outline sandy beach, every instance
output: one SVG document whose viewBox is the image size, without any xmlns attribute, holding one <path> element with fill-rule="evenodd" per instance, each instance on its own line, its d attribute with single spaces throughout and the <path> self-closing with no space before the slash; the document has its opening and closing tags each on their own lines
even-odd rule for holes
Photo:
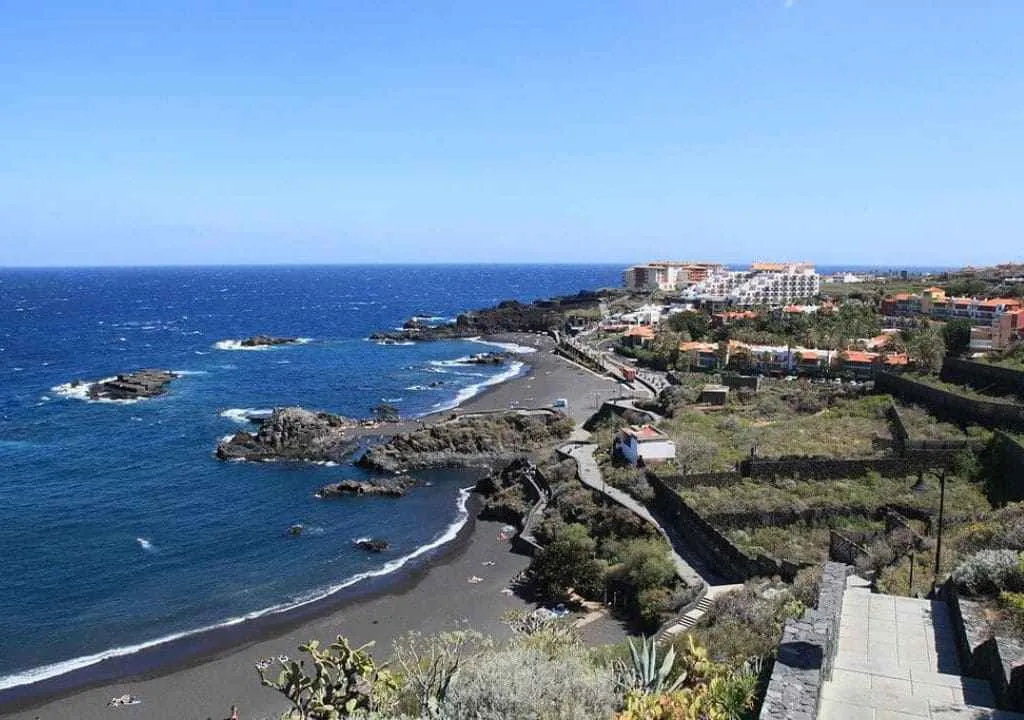
<svg viewBox="0 0 1024 720">
<path fill-rule="evenodd" d="M 225 719 L 232 704 L 240 706 L 242 719 L 277 718 L 286 705 L 274 691 L 260 687 L 253 664 L 261 657 L 296 656 L 298 644 L 316 638 L 327 642 L 340 633 L 356 643 L 376 641 L 375 653 L 381 660 L 389 656 L 392 638 L 412 630 L 434 632 L 463 624 L 501 639 L 509 634 L 500 618 L 508 609 L 530 607 L 524 600 L 506 591 L 512 578 L 529 565 L 529 558 L 511 553 L 508 544 L 497 539 L 500 524 L 476 520 L 477 499 L 469 500 L 470 518 L 454 540 L 432 552 L 411 570 L 405 569 L 362 587 L 354 585 L 349 596 L 325 601 L 301 617 L 283 618 L 257 631 L 240 627 L 231 645 L 201 653 L 192 647 L 187 660 L 169 660 L 158 667 L 133 667 L 131 658 L 119 660 L 118 682 L 101 682 L 94 687 L 61 696 L 60 682 L 48 683 L 45 693 L 21 699 L 0 693 L 0 716 L 21 720 L 143 718 L 148 720 Z M 553 405 L 556 399 L 566 398 L 570 415 L 582 423 L 604 399 L 622 394 L 623 387 L 552 354 L 553 341 L 544 337 L 511 335 L 492 339 L 537 347 L 538 351 L 521 357 L 529 366 L 522 376 L 489 388 L 460 406 L 459 412 Z M 107 701 L 128 692 L 142 701 L 138 705 L 110 708 Z M 595 640 L 614 639 L 615 631 L 596 623 L 585 634 Z"/>
</svg>

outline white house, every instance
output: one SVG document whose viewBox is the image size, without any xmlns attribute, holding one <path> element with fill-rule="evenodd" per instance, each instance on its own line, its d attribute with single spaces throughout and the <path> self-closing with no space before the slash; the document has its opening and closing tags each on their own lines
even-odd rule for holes
<svg viewBox="0 0 1024 720">
<path fill-rule="evenodd" d="M 663 433 L 649 425 L 624 427 L 616 437 L 615 444 L 618 451 L 633 465 L 637 465 L 642 460 L 644 464 L 664 462 L 674 460 L 676 453 L 675 443 Z"/>
</svg>

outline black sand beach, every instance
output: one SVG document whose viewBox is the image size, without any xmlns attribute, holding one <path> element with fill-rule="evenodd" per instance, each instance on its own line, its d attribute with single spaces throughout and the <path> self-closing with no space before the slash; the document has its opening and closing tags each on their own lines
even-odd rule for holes
<svg viewBox="0 0 1024 720">
<path fill-rule="evenodd" d="M 501 524 L 475 520 L 475 502 L 470 499 L 470 519 L 453 541 L 432 552 L 427 563 L 352 587 L 343 597 L 328 599 L 291 618 L 282 616 L 270 623 L 245 624 L 204 652 L 194 646 L 158 664 L 121 659 L 116 676 L 124 679 L 114 682 L 99 681 L 93 668 L 92 688 L 72 692 L 56 678 L 43 692 L 15 702 L 0 692 L 0 716 L 20 720 L 142 718 L 149 720 L 216 719 L 228 717 L 231 704 L 241 707 L 241 718 L 277 718 L 285 706 L 276 693 L 260 686 L 253 666 L 259 657 L 297 654 L 297 645 L 311 639 L 330 640 L 340 632 L 356 643 L 377 642 L 375 653 L 382 660 L 390 654 L 391 639 L 411 630 L 430 632 L 452 628 L 461 623 L 499 638 L 509 634 L 500 618 L 508 609 L 528 607 L 525 601 L 505 591 L 513 577 L 530 564 L 527 557 L 516 555 L 497 536 Z M 622 393 L 621 386 L 551 354 L 551 340 L 534 336 L 507 336 L 493 339 L 537 346 L 540 351 L 523 356 L 530 370 L 518 378 L 492 387 L 460 406 L 460 412 L 522 407 L 550 406 L 556 399 L 567 399 L 571 415 L 581 423 L 602 400 Z M 139 705 L 107 708 L 109 699 L 127 693 L 140 698 Z M 472 576 L 482 578 L 478 583 L 467 582 Z M 89 668 L 79 677 L 89 678 Z"/>
</svg>

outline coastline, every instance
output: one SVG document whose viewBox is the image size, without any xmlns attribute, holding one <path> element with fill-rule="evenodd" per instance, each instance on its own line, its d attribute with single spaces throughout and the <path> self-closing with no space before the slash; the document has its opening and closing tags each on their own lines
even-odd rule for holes
<svg viewBox="0 0 1024 720">
<path fill-rule="evenodd" d="M 376 641 L 378 660 L 388 656 L 392 637 L 410 630 L 432 632 L 449 627 L 465 617 L 474 628 L 500 638 L 508 632 L 498 619 L 507 608 L 528 606 L 522 599 L 501 592 L 513 576 L 530 564 L 528 558 L 509 553 L 507 544 L 496 545 L 495 535 L 501 524 L 478 520 L 479 499 L 472 495 L 467 505 L 469 516 L 454 538 L 391 573 L 367 578 L 306 605 L 194 634 L 41 681 L 0 691 L 0 716 L 28 720 L 51 717 L 106 718 L 108 699 L 128 692 L 142 699 L 141 705 L 122 708 L 118 711 L 148 718 L 219 717 L 235 702 L 243 707 L 243 717 L 276 717 L 283 708 L 272 691 L 260 687 L 253 666 L 256 657 L 295 653 L 297 644 L 313 638 L 329 640 L 340 631 L 354 642 Z M 618 385 L 553 355 L 551 338 L 529 335 L 497 335 L 481 340 L 533 346 L 536 352 L 516 358 L 526 366 L 515 378 L 488 386 L 455 408 L 442 409 L 413 422 L 404 422 L 390 428 L 384 437 L 426 423 L 451 413 L 551 405 L 557 397 L 569 399 L 569 412 L 579 421 L 593 412 L 592 404 L 618 393 Z M 466 577 L 485 575 L 480 584 L 467 585 Z M 484 555 L 496 565 L 482 567 Z"/>
</svg>

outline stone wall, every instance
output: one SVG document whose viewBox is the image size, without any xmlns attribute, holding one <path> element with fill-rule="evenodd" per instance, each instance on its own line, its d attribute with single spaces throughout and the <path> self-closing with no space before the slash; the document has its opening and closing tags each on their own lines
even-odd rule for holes
<svg viewBox="0 0 1024 720">
<path fill-rule="evenodd" d="M 969 385 L 977 389 L 986 389 L 1009 395 L 1024 397 L 1024 372 L 991 364 L 956 358 L 947 357 L 944 361 L 940 377 L 947 382 Z"/>
<path fill-rule="evenodd" d="M 762 380 L 760 375 L 742 375 L 737 373 L 727 372 L 723 372 L 721 376 L 720 384 L 724 385 L 732 389 L 746 388 L 754 390 L 756 392 L 760 390 Z"/>
<path fill-rule="evenodd" d="M 792 581 L 796 574 L 803 566 L 785 561 L 780 561 L 762 555 L 752 558 L 741 551 L 718 530 L 690 507 L 680 496 L 655 474 L 648 472 L 647 479 L 654 491 L 654 504 L 667 523 L 671 523 L 679 534 L 692 542 L 694 548 L 702 558 L 716 573 L 729 582 L 742 582 L 751 577 L 764 576 L 768 577 L 779 576 L 788 582 Z"/>
<path fill-rule="evenodd" d="M 722 472 L 697 473 L 682 475 L 660 475 L 661 479 L 670 487 L 675 488 L 716 487 L 727 487 L 741 482 L 743 478 L 739 472 Z"/>
<path fill-rule="evenodd" d="M 861 559 L 865 559 L 869 557 L 867 549 L 842 533 L 830 528 L 829 553 L 829 560 L 842 563 L 849 565 L 856 565 Z"/>
<path fill-rule="evenodd" d="M 875 378 L 875 390 L 881 392 L 885 392 L 904 399 L 926 405 L 934 414 L 946 417 L 962 424 L 977 424 L 989 427 L 1005 427 L 1024 430 L 1024 406 L 1018 404 L 1001 402 L 970 397 L 916 380 L 908 376 L 885 371 L 877 371 Z"/>
<path fill-rule="evenodd" d="M 731 529 L 758 527 L 786 526 L 800 523 L 805 525 L 825 524 L 834 519 L 860 517 L 876 520 L 884 520 L 889 512 L 896 512 L 906 517 L 927 523 L 931 523 L 931 512 L 922 508 L 900 505 L 879 506 L 869 505 L 852 505 L 844 507 L 818 508 L 789 508 L 770 511 L 728 512 L 705 515 L 704 520 L 717 527 Z M 959 519 L 948 507 L 947 518 Z"/>
<path fill-rule="evenodd" d="M 965 675 L 987 680 L 991 686 L 999 708 L 1018 711 L 1024 710 L 1024 666 L 1020 661 L 1024 653 L 1020 644 L 1008 638 L 993 635 L 982 605 L 961 598 L 951 577 L 939 589 L 938 597 L 946 602 L 952 623 L 960 661 Z"/>
<path fill-rule="evenodd" d="M 828 480 L 842 478 L 861 477 L 873 471 L 884 477 L 894 478 L 911 476 L 923 467 L 947 466 L 950 461 L 948 457 L 936 454 L 912 458 L 898 457 L 847 458 L 809 457 L 779 458 L 750 458 L 742 461 L 740 470 L 744 477 L 759 479 L 791 478 L 801 480 Z"/>
<path fill-rule="evenodd" d="M 1024 500 L 1024 445 L 1014 437 L 996 430 L 990 450 L 990 468 L 993 479 L 989 485 L 989 499 L 993 504 L 1002 505 L 1008 502 Z"/>
<path fill-rule="evenodd" d="M 815 720 L 818 714 L 822 686 L 831 677 L 832 663 L 837 649 L 843 597 L 848 576 L 852 573 L 852 568 L 845 564 L 830 562 L 825 564 L 816 608 L 807 610 L 801 618 L 787 621 L 759 716 L 763 720 Z"/>
</svg>

